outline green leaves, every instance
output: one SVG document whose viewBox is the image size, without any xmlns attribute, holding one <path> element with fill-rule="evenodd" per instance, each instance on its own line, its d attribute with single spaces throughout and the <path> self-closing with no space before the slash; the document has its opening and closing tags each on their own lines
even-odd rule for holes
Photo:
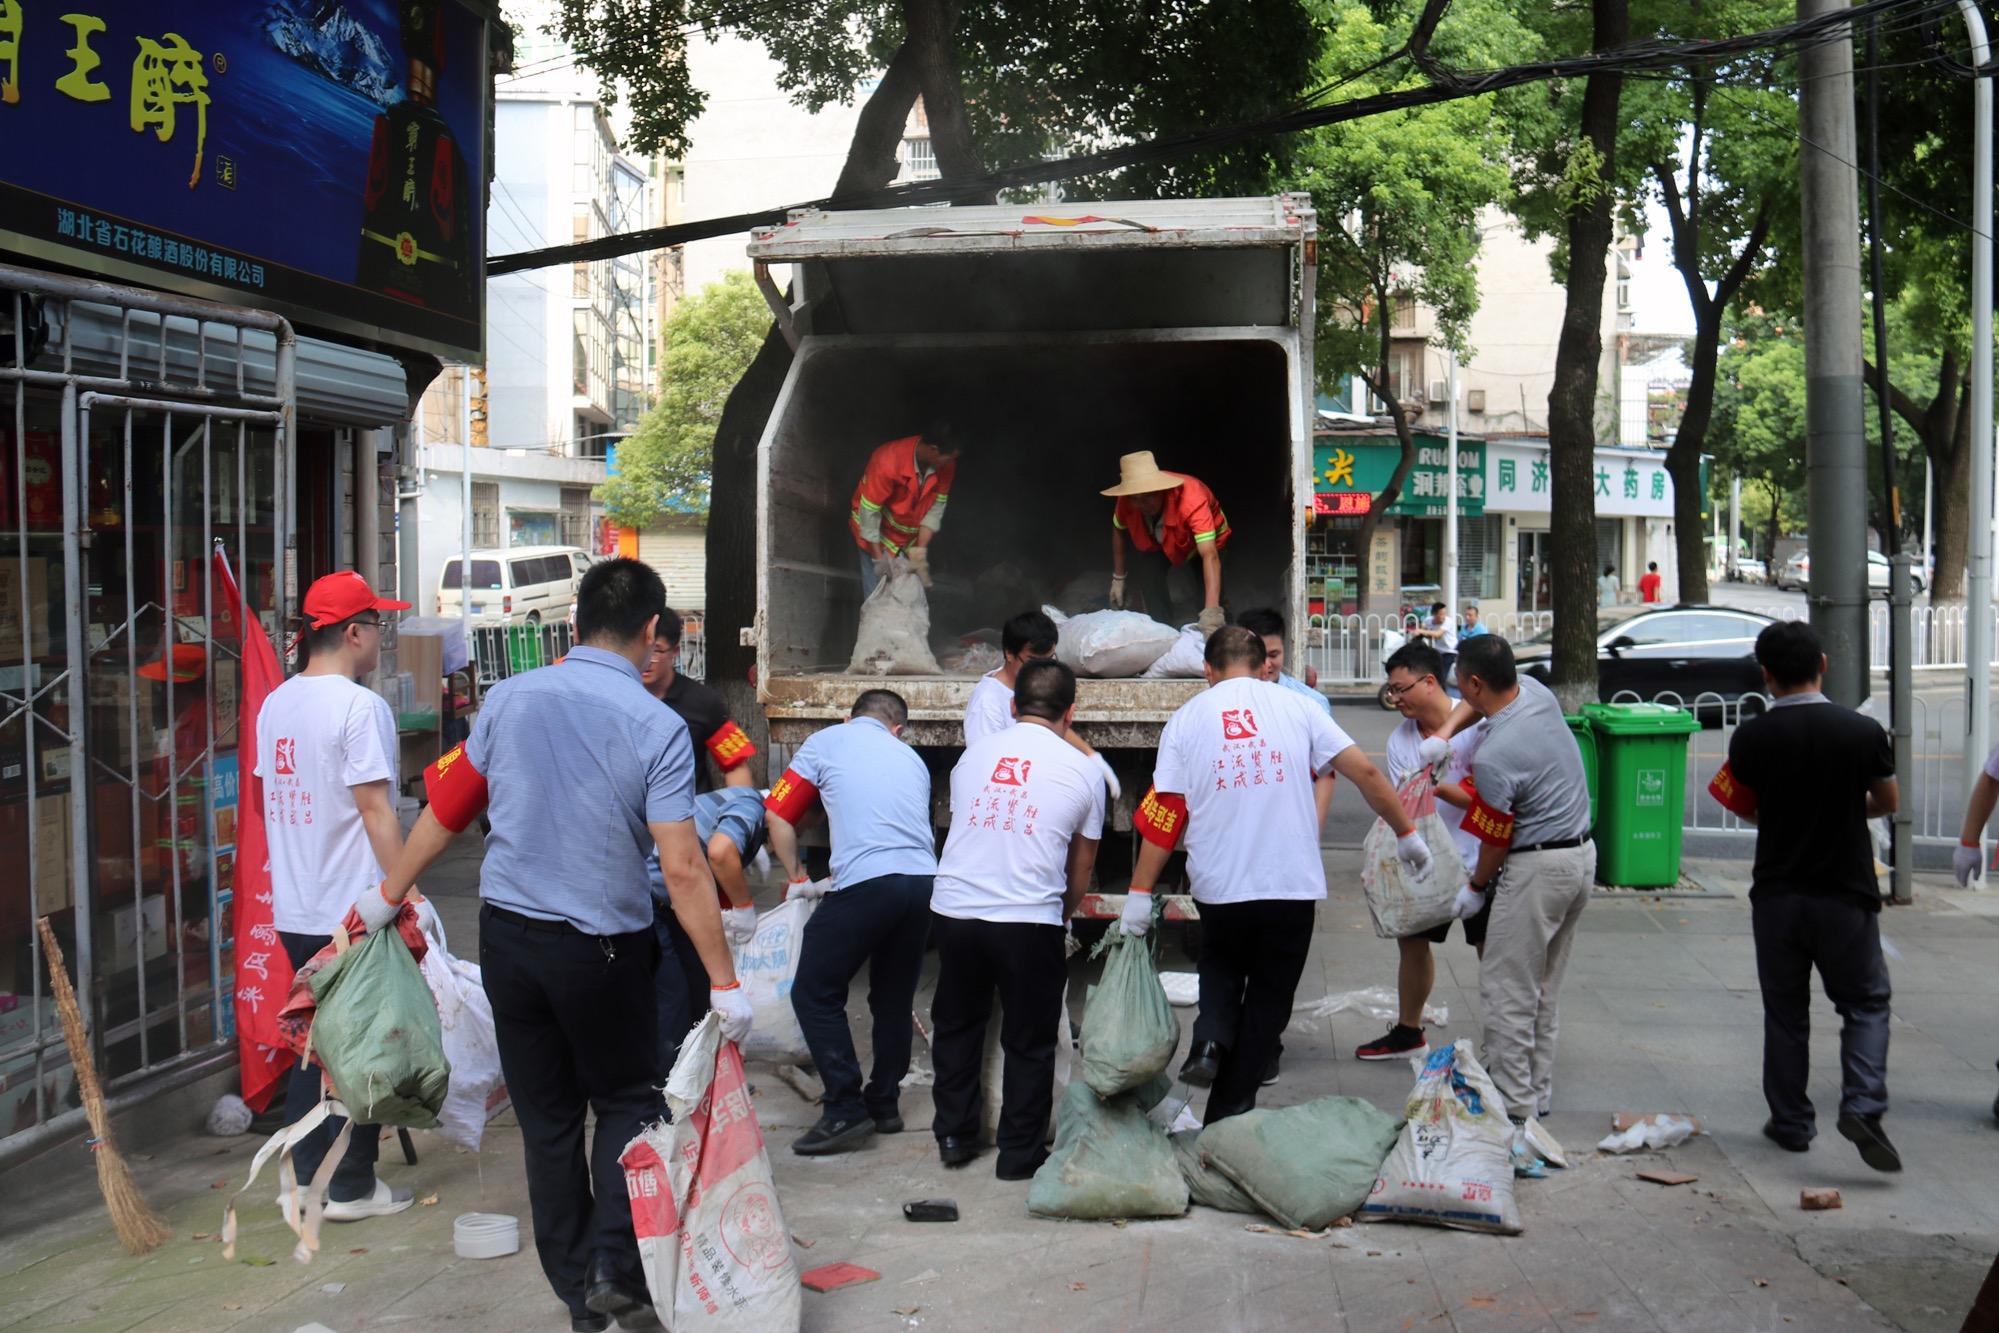
<svg viewBox="0 0 1999 1333">
<path fill-rule="evenodd" d="M 701 512 L 707 511 L 715 432 L 729 394 L 755 356 L 771 323 L 770 311 L 748 272 L 736 271 L 676 305 L 665 326 L 660 400 L 618 449 L 618 472 L 595 490 L 613 523 L 642 529 L 665 511 Z"/>
</svg>

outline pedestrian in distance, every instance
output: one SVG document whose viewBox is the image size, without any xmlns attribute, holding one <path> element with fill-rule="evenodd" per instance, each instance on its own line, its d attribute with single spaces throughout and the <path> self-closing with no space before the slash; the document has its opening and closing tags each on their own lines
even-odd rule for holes
<svg viewBox="0 0 1999 1333">
<path fill-rule="evenodd" d="M 1397 853 L 1419 877 L 1431 868 L 1430 853 L 1385 777 L 1332 719 L 1293 692 L 1257 678 L 1266 657 L 1261 638 L 1241 626 L 1227 626 L 1210 636 L 1205 651 L 1206 689 L 1177 710 L 1162 733 L 1152 787 L 1141 801 L 1135 823 L 1143 839 L 1118 928 L 1142 936 L 1152 922 L 1152 892 L 1171 854 L 1184 840 L 1192 895 L 1199 905 L 1205 933 L 1199 965 L 1199 1010 L 1181 1077 L 1194 1086 L 1210 1088 L 1206 1124 L 1251 1109 L 1275 1058 L 1311 944 L 1317 902 L 1327 895 L 1319 832 L 1332 796 L 1334 771 L 1347 778 L 1398 837 Z"/>
<path fill-rule="evenodd" d="M 755 934 L 756 912 L 742 865 L 762 846 L 764 831 L 762 796 L 755 790 L 752 766 L 757 750 L 715 689 L 679 670 L 684 621 L 670 606 L 661 613 L 649 658 L 641 670 L 641 685 L 685 725 L 695 754 L 695 828 L 720 892 L 725 935 L 732 948 L 746 944 Z M 709 981 L 698 952 L 672 907 L 655 849 L 648 853 L 647 869 L 654 896 L 654 930 L 660 945 L 660 962 L 655 974 L 663 1068 L 671 1070 L 685 1036 L 708 1010 Z M 706 800 L 715 790 L 710 770 L 720 777 L 722 800 Z"/>
<path fill-rule="evenodd" d="M 1059 662 L 1034 660 L 1021 668 L 1011 704 L 1018 723 L 968 746 L 951 774 L 951 822 L 931 904 L 940 965 L 933 1007 L 936 1115 L 932 1126 L 945 1167 L 963 1166 L 979 1153 L 982 1058 L 994 991 L 999 995 L 1004 1066 L 995 1173 L 1002 1181 L 1030 1179 L 1045 1159 L 1044 1139 L 1051 1113 L 1058 1041 L 1067 1039 L 1065 926 L 1090 884 L 1105 812 L 1105 789 L 1094 766 L 1063 741 L 1074 715 L 1075 673 Z"/>
<path fill-rule="evenodd" d="M 1431 605 L 1428 617 L 1425 622 L 1411 631 L 1411 637 L 1427 641 L 1440 657 L 1443 669 L 1439 679 L 1448 691 L 1455 686 L 1455 666 L 1460 640 L 1456 625 L 1449 614 L 1445 602 L 1436 602 Z"/>
<path fill-rule="evenodd" d="M 1954 853 L 1953 872 L 1959 888 L 1968 887 L 1973 878 L 1983 879 L 1986 866 L 1983 847 L 1984 832 L 1999 804 L 1999 747 L 1995 747 L 1986 760 L 1969 799 L 1960 835 L 1960 843 Z M 1999 1119 L 1999 1096 L 1994 1096 L 1993 1115 Z"/>
<path fill-rule="evenodd" d="M 1660 602 L 1662 579 L 1656 562 L 1648 562 L 1647 572 L 1639 578 L 1639 589 L 1641 602 L 1647 604 L 1656 604 Z"/>
<path fill-rule="evenodd" d="M 1461 646 L 1459 678 L 1463 699 L 1449 723 L 1453 737 L 1482 717 L 1485 734 L 1477 750 L 1470 806 L 1461 825 L 1481 843 L 1455 905 L 1455 916 L 1470 923 L 1486 917 L 1480 974 L 1484 1060 L 1514 1123 L 1550 1114 L 1562 981 L 1579 919 L 1588 901 L 1596 864 L 1585 776 L 1578 747 L 1553 694 L 1536 680 L 1518 674 L 1511 646 L 1503 637 L 1489 633 Z M 1423 740 L 1419 754 L 1424 763 L 1446 763 L 1450 756 L 1443 737 Z"/>
<path fill-rule="evenodd" d="M 931 781 L 925 762 L 899 737 L 909 718 L 906 702 L 891 690 L 869 689 L 857 697 L 846 722 L 813 733 L 795 754 L 765 801 L 773 850 L 792 878 L 791 896 L 821 896 L 805 927 L 791 1000 L 823 1087 L 821 1119 L 791 1146 L 798 1155 L 817 1156 L 858 1149 L 879 1133 L 901 1133 L 900 1086 L 911 1058 L 913 1006 L 927 940 L 936 861 L 930 815 Z M 798 857 L 795 824 L 817 805 L 823 805 L 832 843 L 831 880 L 820 887 L 807 881 Z M 874 1064 L 865 1087 L 846 1013 L 849 988 L 863 966 L 868 967 Z"/>
<path fill-rule="evenodd" d="M 357 572 L 328 574 L 310 585 L 303 600 L 302 669 L 266 697 L 258 717 L 255 774 L 263 781 L 274 926 L 295 972 L 328 945 L 351 903 L 372 890 L 402 853 L 403 837 L 393 794 L 398 754 L 394 716 L 381 696 L 358 683 L 379 667 L 384 612 L 407 610 L 410 603 L 380 597 Z M 379 1127 L 358 1124 L 329 1183 L 324 1217 L 343 1222 L 400 1212 L 413 1204 L 413 1191 L 377 1179 Z M 296 1123 L 322 1102 L 322 1069 L 302 1058 L 292 1066 L 286 1087 L 285 1124 Z M 336 1117 L 308 1136 L 293 1151 L 299 1180 L 311 1182 L 342 1122 Z"/>
<path fill-rule="evenodd" d="M 1473 638 L 1490 632 L 1489 627 L 1483 622 L 1478 602 L 1466 602 L 1463 608 L 1462 617 L 1462 628 L 1459 633 L 1460 644 L 1467 639 Z"/>
<path fill-rule="evenodd" d="M 1900 1171 L 1902 1160 L 1881 1126 L 1888 1104 L 1886 1076 L 1892 990 L 1878 931 L 1881 900 L 1869 819 L 1895 812 L 1900 799 L 1889 738 L 1878 722 L 1829 701 L 1821 690 L 1827 660 L 1816 635 L 1806 622 L 1778 622 L 1760 632 L 1754 650 L 1773 703 L 1767 712 L 1744 722 L 1730 739 L 1728 759 L 1708 788 L 1719 804 L 1758 826 L 1750 895 L 1758 975 L 1765 1013 L 1763 1087 L 1770 1114 L 1762 1133 L 1787 1151 L 1806 1152 L 1815 1133 L 1815 1109 L 1808 1093 L 1810 980 L 1814 969 L 1842 1021 L 1839 1133 L 1857 1146 L 1864 1163 L 1880 1172 Z"/>
<path fill-rule="evenodd" d="M 1609 608 L 1617 605 L 1621 592 L 1621 585 L 1616 575 L 1614 566 L 1607 563 L 1597 581 L 1599 608 Z"/>
<path fill-rule="evenodd" d="M 664 1113 L 655 973 L 660 954 L 647 867 L 647 849 L 654 846 L 672 908 L 700 958 L 725 1040 L 741 1042 L 752 1029 L 752 1009 L 735 976 L 714 884 L 694 823 L 694 749 L 686 726 L 640 684 L 667 601 L 659 575 L 637 560 L 615 559 L 592 566 L 577 585 L 578 644 L 560 663 L 510 678 L 489 691 L 467 742 L 442 756 L 424 776 L 430 801 L 387 879 L 356 906 L 371 930 L 390 920 L 411 884 L 484 809 L 491 819 L 481 871 L 480 964 L 494 1016 L 501 1067 L 520 1125 L 536 1247 L 544 1272 L 579 1333 L 658 1327 L 642 1273 L 620 1155 L 644 1125 Z M 586 1160 L 585 1109 L 597 1117 Z"/>
<path fill-rule="evenodd" d="M 1412 640 L 1389 657 L 1386 664 L 1389 696 L 1404 719 L 1389 735 L 1385 748 L 1389 779 L 1398 788 L 1437 761 L 1424 759 L 1425 741 L 1446 736 L 1454 705 L 1442 685 L 1443 664 L 1439 655 L 1426 643 Z M 1436 981 L 1432 945 L 1445 943 L 1452 923 L 1448 921 L 1432 929 L 1398 940 L 1398 1018 L 1385 1035 L 1357 1048 L 1356 1058 L 1365 1061 L 1404 1059 L 1425 1055 L 1429 1048 L 1423 1024 L 1423 1010 Z M 1482 720 L 1447 738 L 1449 753 L 1435 772 L 1437 800 L 1460 811 L 1470 809 L 1469 782 L 1477 749 L 1484 737 L 1485 725 Z M 1490 914 L 1487 910 L 1460 923 L 1466 942 L 1482 953 Z M 1465 866 L 1476 864 L 1480 845 L 1473 833 L 1457 826 L 1452 836 Z"/>
</svg>

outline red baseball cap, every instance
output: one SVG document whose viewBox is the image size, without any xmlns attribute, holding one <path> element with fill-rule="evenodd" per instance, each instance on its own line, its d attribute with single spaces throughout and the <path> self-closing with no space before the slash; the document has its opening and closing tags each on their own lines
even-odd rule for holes
<svg viewBox="0 0 1999 1333">
<path fill-rule="evenodd" d="M 307 590 L 303 603 L 303 613 L 310 627 L 317 629 L 338 623 L 368 610 L 385 611 L 410 609 L 412 603 L 380 597 L 359 574 L 352 570 L 325 576 L 313 582 Z"/>
</svg>

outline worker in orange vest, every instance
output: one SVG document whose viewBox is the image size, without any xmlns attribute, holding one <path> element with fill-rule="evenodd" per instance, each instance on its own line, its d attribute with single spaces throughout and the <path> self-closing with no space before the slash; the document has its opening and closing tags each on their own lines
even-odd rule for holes
<svg viewBox="0 0 1999 1333">
<path fill-rule="evenodd" d="M 1129 545 L 1141 558 L 1131 564 L 1145 594 L 1145 611 L 1156 619 L 1174 624 L 1167 582 L 1168 571 L 1185 565 L 1190 555 L 1198 554 L 1202 577 L 1201 607 L 1196 623 L 1205 636 L 1227 623 L 1222 606 L 1222 555 L 1230 536 L 1230 527 L 1212 490 L 1191 476 L 1160 470 L 1150 450 L 1122 455 L 1120 484 L 1101 493 L 1116 500 L 1113 516 L 1111 607 L 1125 607 Z"/>
<path fill-rule="evenodd" d="M 931 583 L 927 548 L 941 526 L 960 450 L 957 438 L 941 425 L 920 434 L 889 441 L 874 449 L 851 500 L 850 530 L 860 551 L 862 595 L 870 594 L 898 555 L 908 560 L 926 587 Z"/>
</svg>

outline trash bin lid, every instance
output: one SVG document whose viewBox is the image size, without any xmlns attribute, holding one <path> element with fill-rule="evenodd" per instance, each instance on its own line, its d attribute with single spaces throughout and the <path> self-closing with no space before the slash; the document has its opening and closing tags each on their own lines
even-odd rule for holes
<svg viewBox="0 0 1999 1333">
<path fill-rule="evenodd" d="M 1594 730 L 1606 735 L 1672 735 L 1693 733 L 1701 730 L 1699 721 L 1687 710 L 1671 705 L 1656 703 L 1590 703 L 1583 706 L 1583 713 Z"/>
</svg>

